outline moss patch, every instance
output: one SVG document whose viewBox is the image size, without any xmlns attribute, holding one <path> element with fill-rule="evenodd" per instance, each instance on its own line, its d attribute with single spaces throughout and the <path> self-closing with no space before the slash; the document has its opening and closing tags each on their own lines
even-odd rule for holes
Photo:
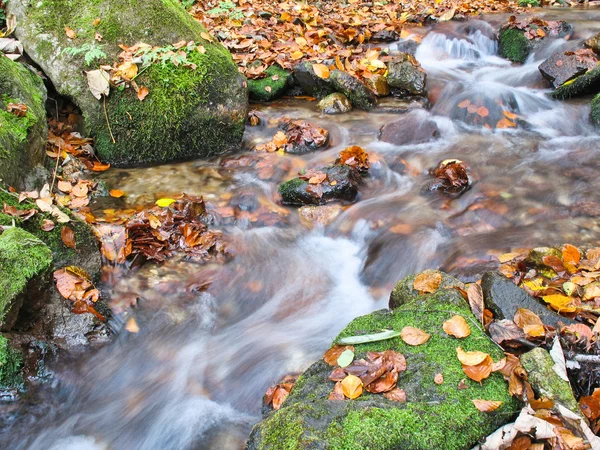
<svg viewBox="0 0 600 450">
<path fill-rule="evenodd" d="M 248 80 L 248 86 L 250 98 L 254 100 L 263 101 L 271 101 L 283 95 L 288 85 L 291 74 L 287 71 L 277 65 L 272 65 L 265 71 L 267 77 L 255 80 L 252 79 Z"/>
<path fill-rule="evenodd" d="M 501 56 L 513 62 L 522 63 L 525 61 L 531 50 L 530 43 L 524 35 L 524 31 L 516 29 L 502 29 L 499 34 L 499 52 Z"/>
<path fill-rule="evenodd" d="M 462 297 L 455 289 L 441 289 L 437 293 L 426 296 L 413 296 L 413 300 L 393 311 L 383 310 L 355 319 L 335 339 L 391 328 L 397 330 L 409 325 L 418 327 L 431 334 L 431 338 L 424 344 L 416 347 L 408 346 L 399 338 L 355 346 L 356 359 L 364 358 L 367 352 L 393 349 L 405 354 L 408 369 L 399 376 L 398 386 L 406 391 L 408 402 L 400 404 L 390 401 L 381 395 L 365 393 L 356 400 L 338 401 L 326 400 L 334 385 L 327 377 L 333 368 L 322 361 L 315 363 L 301 376 L 281 409 L 271 414 L 254 429 L 248 444 L 248 449 L 309 449 L 318 441 L 320 448 L 331 450 L 445 449 L 456 450 L 469 449 L 480 439 L 511 420 L 518 410 L 519 403 L 510 397 L 506 383 L 500 374 L 495 373 L 480 384 L 470 380 L 466 377 L 456 356 L 456 347 L 460 346 L 465 350 L 479 350 L 490 354 L 495 361 L 504 357 L 503 353 L 481 330 Z M 467 338 L 458 340 L 445 334 L 441 325 L 455 314 L 463 315 L 471 325 L 472 334 Z M 472 403 L 472 399 L 502 400 L 503 405 L 492 413 L 480 413 Z M 443 373 L 444 383 L 438 386 L 433 380 L 437 373 Z M 457 390 L 460 380 L 465 380 L 468 389 Z M 277 445 L 280 439 L 286 446 Z"/>
<path fill-rule="evenodd" d="M 590 116 L 592 123 L 598 126 L 600 126 L 600 94 L 599 94 L 594 97 L 594 98 L 591 103 L 591 109 Z"/>
<path fill-rule="evenodd" d="M 585 95 L 598 93 L 600 90 L 600 64 L 595 68 L 590 70 L 584 74 L 562 85 L 550 94 L 552 98 L 562 100 Z"/>
<path fill-rule="evenodd" d="M 21 354 L 17 351 L 10 347 L 8 339 L 0 334 L 0 389 L 20 387 L 23 385 L 23 377 L 20 370 L 23 363 Z"/>
<path fill-rule="evenodd" d="M 14 299 L 25 290 L 30 279 L 45 272 L 52 264 L 52 252 L 43 242 L 25 230 L 15 227 L 4 231 L 0 236 L 0 272 L 2 276 L 0 280 L 0 321 L 4 317 Z"/>
</svg>

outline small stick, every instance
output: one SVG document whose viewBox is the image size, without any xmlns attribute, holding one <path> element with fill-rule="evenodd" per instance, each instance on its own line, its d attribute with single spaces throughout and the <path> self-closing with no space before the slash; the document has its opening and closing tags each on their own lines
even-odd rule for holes
<svg viewBox="0 0 600 450">
<path fill-rule="evenodd" d="M 54 170 L 52 183 L 50 189 L 50 193 L 54 192 L 53 191 L 54 186 L 57 174 L 58 167 L 60 158 L 60 155 L 62 151 L 59 147 L 58 149 L 56 163 Z"/>
<path fill-rule="evenodd" d="M 105 117 L 108 128 L 112 141 L 113 144 L 116 144 L 116 141 L 113 135 L 111 127 L 109 121 L 106 106 L 106 96 L 103 96 L 103 100 L 104 112 Z"/>
</svg>

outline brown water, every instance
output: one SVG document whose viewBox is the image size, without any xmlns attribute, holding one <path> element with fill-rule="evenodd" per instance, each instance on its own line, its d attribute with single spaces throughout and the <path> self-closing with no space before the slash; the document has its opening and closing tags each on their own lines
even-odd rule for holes
<svg viewBox="0 0 600 450">
<path fill-rule="evenodd" d="M 600 29 L 600 10 L 543 11 L 547 18 L 573 22 L 578 34 L 569 42 L 560 39 L 531 57 L 524 66 L 514 66 L 496 56 L 496 43 L 486 38 L 507 17 L 489 16 L 493 29 L 481 22 L 471 35 L 457 22 L 418 32 L 425 35 L 417 56 L 429 74 L 429 90 L 436 100 L 430 110 L 389 98 L 372 113 L 356 111 L 340 116 L 320 116 L 313 101 L 287 100 L 255 107 L 263 120 L 284 116 L 306 119 L 331 131 L 332 148 L 305 156 L 261 155 L 258 165 L 223 163 L 225 159 L 110 171 L 104 176 L 109 187 L 124 190 L 126 198 L 100 200 L 96 210 L 131 207 L 182 192 L 205 196 L 215 227 L 224 230 L 235 258 L 225 265 L 200 265 L 175 258 L 162 265 L 147 264 L 141 269 L 118 274 L 117 281 L 103 285 L 114 306 L 122 308 L 137 298 L 138 307 L 114 319 L 110 326 L 118 332 L 113 343 L 71 363 L 63 360 L 55 369 L 55 381 L 14 407 L 14 415 L 4 430 L 4 449 L 241 449 L 252 425 L 260 419 L 261 399 L 265 389 L 286 373 L 302 371 L 323 353 L 337 333 L 354 317 L 384 307 L 395 280 L 424 268 L 440 268 L 469 280 L 496 264 L 494 255 L 514 248 L 569 243 L 577 245 L 600 241 L 600 201 L 600 134 L 589 123 L 589 101 L 557 102 L 549 99 L 537 67 L 553 50 L 572 48 Z M 331 162 L 343 147 L 358 144 L 366 149 L 374 162 L 357 202 L 348 206 L 330 226 L 309 228 L 300 221 L 297 210 L 277 205 L 277 185 L 301 168 Z M 526 123 L 517 129 L 494 131 L 460 122 L 456 105 L 462 98 L 480 98 L 492 106 L 497 98 L 513 104 Z M 430 179 L 426 171 L 449 157 L 468 163 L 474 183 L 459 200 L 423 195 L 420 190 Z M 379 130 L 385 123 L 413 118 L 417 124 L 432 119 L 440 129 L 441 138 L 425 144 L 396 146 L 378 141 Z M 274 133 L 273 129 L 249 127 L 244 141 L 247 149 Z M 120 329 L 132 314 L 142 329 L 137 335 Z M 197 290 L 207 279 L 213 283 L 206 293 Z M 245 149 L 231 159 L 254 153 Z"/>
</svg>

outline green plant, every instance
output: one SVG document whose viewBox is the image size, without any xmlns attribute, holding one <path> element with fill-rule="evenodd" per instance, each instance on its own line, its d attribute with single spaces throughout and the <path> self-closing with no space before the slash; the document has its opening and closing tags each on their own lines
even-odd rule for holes
<svg viewBox="0 0 600 450">
<path fill-rule="evenodd" d="M 190 8 L 194 5 L 196 0 L 182 0 L 181 2 L 185 9 L 189 9 Z"/>
<path fill-rule="evenodd" d="M 79 47 L 68 47 L 64 49 L 62 53 L 65 53 L 74 56 L 84 54 L 85 62 L 87 65 L 91 65 L 94 61 L 102 59 L 107 57 L 106 53 L 102 50 L 102 46 L 95 44 L 90 44 L 86 43 Z"/>
<path fill-rule="evenodd" d="M 219 2 L 219 6 L 206 12 L 210 15 L 221 16 L 227 14 L 231 20 L 241 20 L 245 17 L 242 11 L 236 9 L 236 5 L 232 1 L 227 0 Z"/>
<path fill-rule="evenodd" d="M 518 5 L 522 7 L 530 6 L 535 7 L 539 7 L 540 5 L 540 1 L 538 0 L 518 0 Z"/>
</svg>

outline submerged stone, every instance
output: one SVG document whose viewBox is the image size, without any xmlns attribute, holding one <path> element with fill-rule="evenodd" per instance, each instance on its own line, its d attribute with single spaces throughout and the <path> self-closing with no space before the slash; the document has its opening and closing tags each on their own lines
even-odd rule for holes
<svg viewBox="0 0 600 450">
<path fill-rule="evenodd" d="M 340 114 L 348 112 L 352 109 L 352 104 L 344 94 L 336 92 L 327 96 L 320 101 L 317 106 L 324 114 Z"/>
<path fill-rule="evenodd" d="M 261 101 L 271 101 L 282 96 L 285 92 L 288 86 L 290 80 L 291 74 L 279 66 L 274 64 L 265 71 L 266 77 L 259 79 L 249 79 L 248 84 L 249 94 L 251 99 Z"/>
<path fill-rule="evenodd" d="M 46 96 L 46 89 L 41 78 L 31 69 L 0 54 L 0 180 L 18 188 L 22 188 L 26 176 L 31 169 L 44 161 L 47 135 L 47 126 L 45 106 Z M 10 103 L 26 106 L 26 111 L 18 115 L 7 110 Z"/>
<path fill-rule="evenodd" d="M 365 392 L 355 400 L 327 400 L 335 383 L 327 379 L 333 368 L 320 359 L 302 374 L 280 409 L 270 413 L 253 429 L 247 445 L 247 450 L 300 450 L 304 449 L 353 450 L 373 449 L 382 450 L 404 449 L 425 450 L 435 449 L 456 450 L 469 450 L 481 439 L 512 419 L 519 408 L 519 403 L 511 397 L 502 375 L 496 372 L 479 384 L 467 378 L 456 355 L 456 347 L 487 352 L 496 362 L 505 355 L 485 334 L 481 327 L 471 326 L 471 336 L 458 340 L 442 332 L 442 324 L 456 314 L 475 320 L 460 293 L 454 289 L 440 289 L 432 295 L 414 296 L 412 300 L 395 310 L 382 310 L 355 319 L 339 335 L 333 343 L 344 337 L 376 332 L 385 329 L 401 330 L 406 326 L 418 327 L 432 336 L 427 342 L 418 346 L 408 346 L 400 337 L 377 342 L 355 345 L 355 359 L 365 358 L 368 351 L 394 350 L 405 355 L 407 368 L 398 378 L 398 387 L 406 392 L 407 402 L 401 403 L 389 400 L 382 395 Z M 473 404 L 472 399 L 502 401 L 501 407 L 493 413 L 481 413 Z M 436 384 L 434 379 L 437 373 L 443 374 L 443 383 Z M 467 385 L 467 389 L 457 389 L 462 380 Z"/>
<path fill-rule="evenodd" d="M 331 83 L 335 90 L 344 94 L 350 101 L 354 107 L 368 111 L 377 105 L 377 98 L 373 92 L 361 81 L 357 78 L 345 72 L 336 69 L 336 70 L 331 71 L 330 76 Z"/>
<path fill-rule="evenodd" d="M 0 390 L 11 388 L 18 388 L 22 386 L 24 381 L 21 369 L 23 363 L 21 354 L 10 346 L 8 339 L 4 336 L 0 335 Z"/>
<path fill-rule="evenodd" d="M 573 52 L 555 52 L 538 67 L 543 77 L 545 78 L 556 88 L 569 81 L 585 73 L 590 69 L 594 68 L 598 63 L 591 58 L 583 59 Z"/>
<path fill-rule="evenodd" d="M 246 80 L 239 72 L 228 51 L 209 37 L 202 25 L 188 14 L 179 2 L 170 0 L 132 0 L 125 2 L 114 0 L 43 0 L 39 1 L 13 0 L 7 6 L 7 13 L 16 15 L 16 35 L 23 44 L 26 52 L 45 72 L 59 93 L 72 99 L 83 113 L 86 129 L 95 139 L 95 150 L 100 158 L 115 165 L 148 164 L 210 156 L 238 148 L 241 142 L 247 113 L 247 93 Z M 132 46 L 140 42 L 163 48 L 182 41 L 193 42 L 198 45 L 186 54 L 187 64 L 153 63 L 146 70 L 138 72 L 135 82 L 149 90 L 148 96 L 141 102 L 133 89 L 114 89 L 104 100 L 97 100 L 89 90 L 86 73 L 101 64 L 114 64 L 122 50 L 118 44 Z M 72 39 L 66 36 L 65 27 L 71 27 L 77 35 Z M 102 43 L 95 40 L 96 32 L 102 36 Z"/>
<path fill-rule="evenodd" d="M 483 275 L 481 286 L 484 294 L 485 307 L 493 312 L 496 319 L 506 319 L 513 320 L 518 308 L 526 308 L 538 315 L 544 324 L 556 327 L 560 322 L 566 325 L 576 323 L 571 319 L 560 315 L 554 312 L 534 298 L 507 278 L 500 274 L 495 272 L 488 272 Z"/>
<path fill-rule="evenodd" d="M 384 125 L 380 132 L 380 140 L 386 142 L 399 146 L 411 144 L 422 144 L 439 138 L 440 132 L 436 122 L 428 118 L 426 112 L 422 111 L 413 111 L 404 115 L 398 120 Z"/>
<path fill-rule="evenodd" d="M 426 93 L 426 84 L 427 74 L 416 59 L 411 55 L 407 53 L 402 53 L 388 63 L 388 72 L 387 81 L 389 86 L 398 90 L 402 96 L 408 96 L 412 95 L 419 96 L 424 96 Z"/>
</svg>

